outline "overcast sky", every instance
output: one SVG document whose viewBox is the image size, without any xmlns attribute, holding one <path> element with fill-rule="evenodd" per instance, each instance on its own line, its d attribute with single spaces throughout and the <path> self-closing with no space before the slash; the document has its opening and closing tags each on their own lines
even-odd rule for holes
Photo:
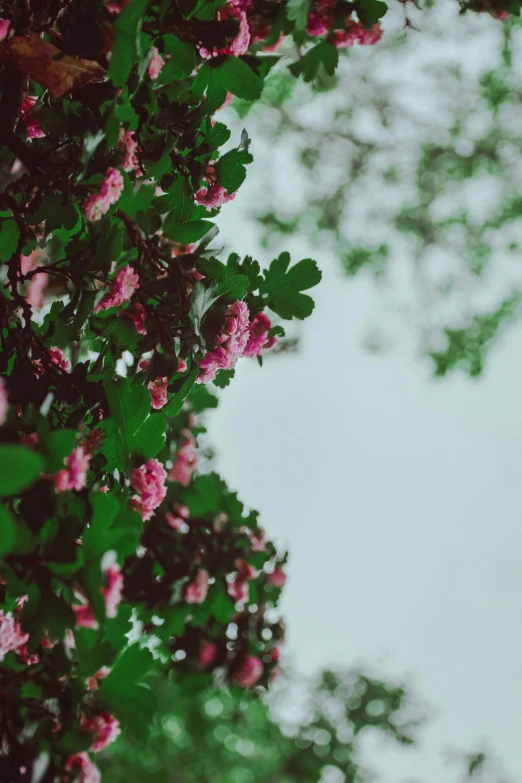
<svg viewBox="0 0 522 783">
<path fill-rule="evenodd" d="M 446 747 L 469 751 L 484 739 L 514 781 L 522 779 L 520 735 L 522 694 L 521 565 L 522 369 L 522 328 L 514 329 L 494 351 L 484 377 L 476 381 L 460 375 L 434 381 L 429 363 L 418 358 L 407 341 L 385 355 L 371 355 L 360 346 L 369 314 L 375 316 L 380 302 L 367 281 L 344 279 L 338 261 L 326 252 L 313 251 L 324 273 L 324 282 L 313 292 L 317 302 L 315 313 L 300 329 L 300 354 L 274 357 L 260 369 L 254 361 L 242 360 L 218 410 L 209 417 L 210 441 L 219 447 L 217 468 L 247 504 L 260 510 L 266 531 L 290 549 L 289 575 L 282 606 L 288 625 L 287 650 L 299 669 L 309 672 L 327 665 L 367 665 L 386 676 L 403 675 L 434 716 L 417 751 L 368 750 L 369 761 L 387 783 L 455 781 L 455 775 L 442 754 Z M 258 156 L 237 199 L 226 207 L 220 220 L 224 242 L 238 252 L 252 254 L 266 265 L 273 257 L 259 247 L 257 227 L 244 217 L 269 162 Z M 312 253 L 296 237 L 290 242 L 295 261 Z M 247 127 L 255 142 L 255 124 Z"/>
</svg>

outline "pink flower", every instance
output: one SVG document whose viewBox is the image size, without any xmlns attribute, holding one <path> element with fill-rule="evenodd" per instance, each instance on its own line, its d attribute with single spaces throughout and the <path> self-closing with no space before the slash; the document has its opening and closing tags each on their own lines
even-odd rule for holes
<svg viewBox="0 0 522 783">
<path fill-rule="evenodd" d="M 0 609 L 0 662 L 4 660 L 5 656 L 10 652 L 14 651 L 23 656 L 26 644 L 29 639 L 29 634 L 24 634 L 19 622 L 10 611 L 6 614 Z"/>
<path fill-rule="evenodd" d="M 114 564 L 107 569 L 106 573 L 107 585 L 99 589 L 105 600 L 106 616 L 109 618 L 115 618 L 117 615 L 117 608 L 122 600 L 123 583 L 123 576 L 118 565 Z"/>
<path fill-rule="evenodd" d="M 97 690 L 99 686 L 99 680 L 104 679 L 110 672 L 110 668 L 103 666 L 94 673 L 94 674 L 86 679 L 86 684 L 88 691 Z"/>
<path fill-rule="evenodd" d="M 139 287 L 139 278 L 138 274 L 134 273 L 132 267 L 128 265 L 120 269 L 116 277 L 112 282 L 109 290 L 98 303 L 93 311 L 96 313 L 114 307 L 121 306 L 125 301 L 129 301 L 134 293 Z"/>
<path fill-rule="evenodd" d="M 98 624 L 91 608 L 86 602 L 78 605 L 73 605 L 72 608 L 76 615 L 76 626 L 94 629 L 98 629 Z"/>
<path fill-rule="evenodd" d="M 334 20 L 333 10 L 336 4 L 335 0 L 320 0 L 312 5 L 312 11 L 308 17 L 306 29 L 307 33 L 312 36 L 318 36 L 325 35 L 329 30 Z"/>
<path fill-rule="evenodd" d="M 101 193 L 109 204 L 113 204 L 117 202 L 124 187 L 124 182 L 121 173 L 116 169 L 109 167 L 106 172 L 106 175 L 101 188 Z"/>
<path fill-rule="evenodd" d="M 217 646 L 214 642 L 208 641 L 204 641 L 202 644 L 199 655 L 198 662 L 199 667 L 203 669 L 207 668 L 213 664 L 216 658 L 218 650 Z"/>
<path fill-rule="evenodd" d="M 4 40 L 7 36 L 9 27 L 11 23 L 10 20 L 2 19 L 0 19 L 0 41 Z"/>
<path fill-rule="evenodd" d="M 182 506 L 175 504 L 173 508 L 175 514 L 167 513 L 166 516 L 167 523 L 175 530 L 183 534 L 187 533 L 189 529 L 189 525 L 187 523 L 189 516 L 189 510 L 186 506 Z"/>
<path fill-rule="evenodd" d="M 68 360 L 61 349 L 56 347 L 49 347 L 48 352 L 52 363 L 56 365 L 65 372 L 70 372 L 71 368 L 70 362 Z"/>
<path fill-rule="evenodd" d="M 0 377 L 0 426 L 5 422 L 9 405 L 8 400 L 8 396 L 5 381 L 3 377 Z"/>
<path fill-rule="evenodd" d="M 86 752 L 82 752 L 68 757 L 66 765 L 66 770 L 81 773 L 77 783 L 101 783 L 101 775 L 99 770 L 90 759 Z"/>
<path fill-rule="evenodd" d="M 35 308 L 41 308 L 44 304 L 44 292 L 47 287 L 49 278 L 48 273 L 39 273 L 31 277 L 28 287 L 26 297 L 28 303 Z M 31 252 L 29 256 L 21 256 L 21 270 L 24 275 L 37 268 L 43 260 L 43 252 L 38 248 Z"/>
<path fill-rule="evenodd" d="M 100 219 L 109 210 L 110 206 L 118 201 L 124 186 L 124 181 L 120 172 L 116 169 L 109 167 L 106 172 L 105 178 L 102 184 L 100 193 L 89 196 L 84 205 L 84 213 L 89 221 L 94 221 Z"/>
<path fill-rule="evenodd" d="M 208 352 L 200 362 L 201 372 L 197 380 L 202 383 L 206 383 L 213 379 L 219 369 L 233 369 L 239 357 L 243 355 L 250 336 L 249 313 L 247 305 L 241 301 L 237 301 L 228 307 L 225 316 L 225 322 L 221 332 L 215 340 L 220 345 L 213 351 Z"/>
<path fill-rule="evenodd" d="M 187 369 L 187 363 L 184 359 L 180 358 L 178 359 L 177 372 L 180 373 L 184 373 Z"/>
<path fill-rule="evenodd" d="M 105 4 L 107 8 L 110 12 L 115 14 L 120 13 L 123 9 L 131 0 L 106 0 Z"/>
<path fill-rule="evenodd" d="M 152 81 L 156 80 L 165 64 L 164 60 L 159 53 L 158 49 L 154 46 L 152 49 L 152 55 L 148 65 L 148 74 Z"/>
<path fill-rule="evenodd" d="M 166 404 L 168 399 L 167 394 L 168 377 L 164 376 L 165 377 L 158 378 L 153 381 L 149 382 L 148 386 L 151 396 L 152 404 L 152 408 L 156 410 L 163 408 Z"/>
<path fill-rule="evenodd" d="M 139 166 L 137 155 L 138 146 L 136 141 L 134 140 L 132 132 L 127 132 L 121 127 L 118 144 L 120 148 L 124 153 L 124 158 L 122 168 L 127 172 L 134 171 L 137 176 L 141 176 L 142 172 Z"/>
<path fill-rule="evenodd" d="M 166 495 L 166 488 L 164 484 L 167 474 L 162 464 L 157 459 L 151 459 L 146 463 L 131 471 L 131 475 L 130 482 L 132 487 L 138 494 L 131 499 L 131 504 L 141 515 L 143 520 L 146 521 L 152 517 L 155 509 L 161 504 Z"/>
<path fill-rule="evenodd" d="M 197 456 L 195 448 L 195 442 L 190 432 L 185 431 L 185 440 L 183 444 L 178 450 L 175 461 L 169 475 L 169 480 L 178 482 L 186 487 L 190 482 L 192 474 L 197 465 Z"/>
<path fill-rule="evenodd" d="M 246 688 L 255 684 L 260 677 L 263 671 L 263 662 L 258 658 L 253 656 L 247 655 L 239 666 L 234 672 L 232 676 L 235 681 L 241 686 Z"/>
<path fill-rule="evenodd" d="M 90 732 L 94 735 L 94 740 L 91 749 L 94 752 L 99 752 L 113 742 L 120 733 L 119 721 L 105 711 L 89 718 L 85 716 L 82 717 L 81 724 L 82 730 Z"/>
<path fill-rule="evenodd" d="M 202 188 L 197 191 L 195 195 L 195 199 L 198 204 L 205 206 L 207 211 L 220 207 L 224 204 L 234 199 L 237 193 L 228 194 L 224 187 L 220 186 L 217 182 L 211 182 L 206 188 Z"/>
<path fill-rule="evenodd" d="M 287 576 L 283 569 L 277 566 L 272 573 L 268 575 L 266 580 L 268 584 L 273 586 L 277 588 L 281 588 L 284 586 Z"/>
<path fill-rule="evenodd" d="M 197 573 L 193 581 L 187 584 L 185 588 L 185 601 L 190 604 L 195 603 L 199 604 L 205 601 L 208 591 L 208 585 L 209 575 L 207 570 L 200 569 Z"/>
<path fill-rule="evenodd" d="M 89 465 L 90 455 L 85 453 L 83 446 L 79 445 L 65 461 L 67 467 L 53 477 L 55 484 L 55 489 L 57 493 L 70 490 L 74 490 L 79 491 L 86 486 L 86 475 Z"/>
<path fill-rule="evenodd" d="M 248 341 L 244 351 L 244 356 L 251 358 L 261 354 L 262 350 L 272 348 L 276 341 L 276 337 L 268 339 L 268 331 L 272 325 L 270 320 L 264 313 L 260 312 L 254 318 L 250 324 L 250 328 Z"/>
<path fill-rule="evenodd" d="M 229 583 L 227 589 L 229 595 L 233 598 L 236 603 L 247 603 L 249 599 L 249 592 L 248 581 L 257 577 L 258 573 L 255 568 L 239 558 L 236 562 L 237 573 L 234 577 L 233 581 Z"/>
<path fill-rule="evenodd" d="M 363 45 L 375 45 L 382 37 L 383 31 L 379 22 L 367 30 L 359 23 L 349 19 L 347 19 L 347 28 L 343 31 L 336 31 L 333 36 L 333 42 L 337 48 L 344 48 L 352 46 L 356 43 Z"/>
<path fill-rule="evenodd" d="M 221 54 L 227 54 L 237 56 L 242 55 L 246 53 L 250 44 L 250 32 L 246 13 L 236 2 L 228 2 L 218 13 L 218 19 L 223 20 L 229 18 L 235 18 L 239 20 L 239 29 L 238 33 L 228 46 L 220 49 L 215 48 L 212 52 L 200 45 L 200 53 L 203 57 L 208 58 Z"/>
<path fill-rule="evenodd" d="M 22 119 L 27 129 L 28 138 L 31 139 L 44 137 L 46 134 L 40 127 L 38 122 L 32 110 L 34 106 L 37 102 L 37 98 L 33 96 L 27 96 L 22 103 L 21 110 Z"/>
<path fill-rule="evenodd" d="M 501 21 L 505 21 L 508 17 L 510 12 L 506 11 L 499 11 L 494 13 L 493 14 L 494 18 Z"/>
</svg>

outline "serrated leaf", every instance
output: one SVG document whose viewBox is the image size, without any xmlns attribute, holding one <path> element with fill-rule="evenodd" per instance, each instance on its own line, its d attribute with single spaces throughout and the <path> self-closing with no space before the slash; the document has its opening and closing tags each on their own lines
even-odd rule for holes
<svg viewBox="0 0 522 783">
<path fill-rule="evenodd" d="M 163 84 L 168 83 L 173 80 L 177 80 L 191 75 L 196 66 L 196 58 L 194 46 L 191 44 L 183 42 L 174 35 L 168 34 L 162 37 L 164 53 L 171 55 L 171 59 L 166 64 L 163 68 L 158 79 L 159 83 Z"/>
<path fill-rule="evenodd" d="M 265 279 L 260 288 L 260 293 L 266 295 L 267 306 L 284 319 L 296 318 L 303 319 L 312 313 L 314 305 L 312 298 L 301 293 L 319 283 L 322 275 L 315 262 L 311 259 L 304 259 L 289 270 L 290 258 L 289 253 L 282 253 L 277 260 L 273 261 L 269 269 L 265 274 Z"/>
<path fill-rule="evenodd" d="M 2 222 L 0 229 L 0 261 L 8 262 L 15 252 L 17 248 L 20 235 L 20 231 L 18 226 L 14 219 L 7 219 Z"/>
<path fill-rule="evenodd" d="M 44 465 L 41 455 L 29 449 L 22 446 L 7 444 L 1 444 L 0 449 L 0 496 L 7 496 L 19 493 L 31 485 L 42 472 Z"/>
<path fill-rule="evenodd" d="M 242 60 L 236 57 L 227 56 L 220 65 L 212 70 L 213 77 L 217 77 L 219 85 L 225 90 L 242 99 L 252 101 L 260 97 L 263 89 L 263 80 Z"/>
<path fill-rule="evenodd" d="M 178 223 L 184 223 L 189 220 L 195 209 L 194 196 L 189 183 L 184 177 L 179 177 L 168 189 L 165 195 L 158 197 L 153 200 L 153 206 L 159 214 L 170 213 L 171 219 Z"/>
</svg>

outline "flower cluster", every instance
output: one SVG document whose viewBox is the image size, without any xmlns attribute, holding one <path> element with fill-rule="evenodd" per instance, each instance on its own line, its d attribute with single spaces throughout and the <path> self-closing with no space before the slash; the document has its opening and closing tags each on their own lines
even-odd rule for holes
<svg viewBox="0 0 522 783">
<path fill-rule="evenodd" d="M 84 210 L 87 220 L 92 221 L 97 221 L 105 215 L 113 204 L 117 202 L 120 196 L 124 186 L 123 178 L 120 172 L 116 169 L 109 167 L 106 172 L 100 192 L 89 196 L 84 205 Z"/>
<path fill-rule="evenodd" d="M 132 505 L 141 515 L 143 520 L 145 521 L 151 518 L 155 510 L 161 503 L 166 495 L 166 491 L 165 482 L 167 478 L 167 473 L 162 464 L 156 459 L 151 459 L 146 463 L 131 471 L 130 482 L 131 486 L 138 494 L 132 497 L 131 501 Z"/>
<path fill-rule="evenodd" d="M 124 302 L 129 301 L 139 286 L 139 276 L 133 271 L 132 267 L 127 265 L 120 270 L 111 284 L 109 290 L 96 305 L 94 312 L 97 313 L 110 308 L 121 306 Z"/>
</svg>

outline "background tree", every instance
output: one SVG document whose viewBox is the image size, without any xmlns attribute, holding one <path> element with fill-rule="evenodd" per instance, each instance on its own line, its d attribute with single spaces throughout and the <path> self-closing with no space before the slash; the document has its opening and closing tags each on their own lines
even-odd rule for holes
<svg viewBox="0 0 522 783">
<path fill-rule="evenodd" d="M 382 295 L 383 306 L 401 311 L 405 331 L 418 335 L 419 350 L 431 354 L 435 374 L 442 375 L 457 367 L 475 376 L 482 371 L 488 350 L 498 336 L 519 317 L 521 284 L 519 258 L 522 229 L 520 214 L 520 83 L 517 64 L 522 42 L 519 19 L 512 17 L 503 22 L 488 15 L 459 17 L 453 2 L 442 2 L 419 10 L 410 4 L 392 9 L 386 20 L 392 32 L 379 43 L 379 58 L 363 46 L 342 50 L 339 68 L 333 76 L 323 71 L 311 84 L 293 81 L 283 68 L 271 75 L 259 104 L 252 109 L 241 100 L 233 103 L 242 123 L 247 112 L 249 125 L 266 144 L 266 187 L 260 189 L 252 212 L 263 228 L 265 246 L 272 247 L 296 233 L 309 238 L 317 253 L 325 250 L 337 256 L 348 276 L 363 275 L 373 278 Z M 380 330 L 378 315 L 372 317 L 372 347 L 388 346 L 394 338 Z"/>
</svg>

